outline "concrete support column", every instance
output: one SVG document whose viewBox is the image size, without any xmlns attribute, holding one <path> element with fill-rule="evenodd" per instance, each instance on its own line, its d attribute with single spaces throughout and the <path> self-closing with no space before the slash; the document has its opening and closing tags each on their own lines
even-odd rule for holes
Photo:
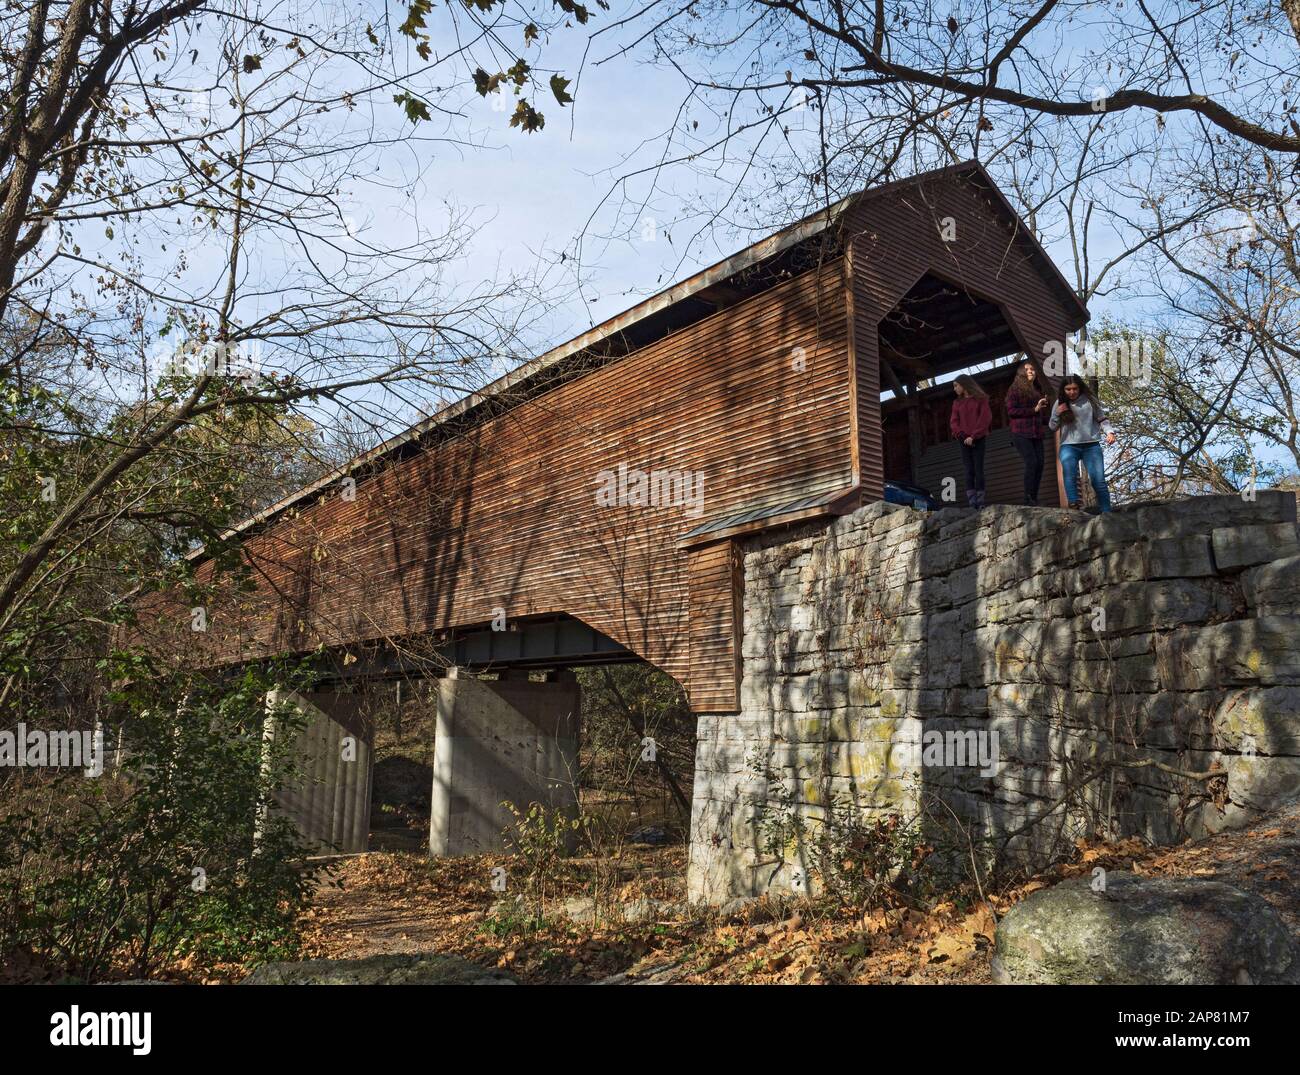
<svg viewBox="0 0 1300 1075">
<path fill-rule="evenodd" d="M 267 697 L 268 713 L 288 703 L 303 715 L 307 722 L 297 734 L 292 749 L 303 778 L 295 786 L 281 789 L 277 794 L 277 809 L 294 821 L 305 840 L 322 853 L 353 853 L 367 850 L 369 828 L 373 763 L 370 731 L 359 696 L 322 692 L 300 693 L 285 691 L 270 691 Z M 263 733 L 267 750 L 276 737 L 285 734 L 284 720 L 269 716 Z"/>
<path fill-rule="evenodd" d="M 437 718 L 431 816 L 430 851 L 437 856 L 477 854 L 506 848 L 504 833 L 514 818 L 501 804 L 507 800 L 523 811 L 534 802 L 576 817 L 580 705 L 579 687 L 570 674 L 559 676 L 554 683 L 507 677 L 494 681 L 475 679 L 453 669 L 438 683 Z"/>
</svg>

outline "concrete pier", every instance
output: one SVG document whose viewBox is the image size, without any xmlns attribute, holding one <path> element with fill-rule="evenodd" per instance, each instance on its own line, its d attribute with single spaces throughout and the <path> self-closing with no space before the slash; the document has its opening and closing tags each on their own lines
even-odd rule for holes
<svg viewBox="0 0 1300 1075">
<path fill-rule="evenodd" d="M 538 682 L 508 677 L 493 681 L 472 678 L 454 668 L 438 683 L 437 720 L 431 814 L 430 851 L 437 856 L 477 854 L 506 848 L 505 833 L 514 818 L 501 803 L 509 801 L 522 811 L 535 802 L 576 817 L 580 702 L 579 688 L 571 673 L 560 673 L 555 682 Z"/>
<path fill-rule="evenodd" d="M 287 701 L 307 716 L 307 723 L 297 735 L 294 748 L 303 777 L 299 786 L 282 789 L 277 795 L 278 810 L 293 819 L 304 838 L 321 853 L 353 853 L 367 850 L 373 766 L 370 731 L 358 696 L 323 692 L 301 693 L 273 691 L 267 695 L 268 713 Z M 283 733 L 283 721 L 268 716 L 263 739 L 268 746 L 276 736 Z"/>
</svg>

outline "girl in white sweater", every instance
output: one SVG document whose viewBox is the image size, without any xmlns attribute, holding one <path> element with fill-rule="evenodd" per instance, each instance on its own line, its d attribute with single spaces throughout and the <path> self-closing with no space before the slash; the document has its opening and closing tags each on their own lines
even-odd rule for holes
<svg viewBox="0 0 1300 1075">
<path fill-rule="evenodd" d="M 1100 511 L 1105 514 L 1112 509 L 1104 471 L 1104 455 L 1100 441 L 1103 435 L 1108 445 L 1115 444 L 1116 438 L 1100 404 L 1080 375 L 1071 375 L 1065 379 L 1049 422 L 1049 429 L 1061 431 L 1059 454 L 1067 499 L 1071 508 L 1079 508 L 1078 465 L 1082 461 L 1097 498 Z"/>
</svg>

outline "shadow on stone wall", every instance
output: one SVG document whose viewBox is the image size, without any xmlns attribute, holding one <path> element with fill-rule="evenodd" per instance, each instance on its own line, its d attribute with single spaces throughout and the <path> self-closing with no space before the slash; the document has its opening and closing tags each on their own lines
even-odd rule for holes
<svg viewBox="0 0 1300 1075">
<path fill-rule="evenodd" d="M 817 826 L 897 812 L 927 818 L 931 841 L 957 840 L 987 866 L 1038 865 L 1067 853 L 1079 837 L 1140 835 L 1163 844 L 1237 825 L 1300 789 L 1300 555 L 1292 494 L 1264 492 L 1253 502 L 1216 496 L 1127 508 L 1099 518 L 1065 510 L 1004 507 L 923 513 L 876 503 L 823 527 L 755 543 L 746 556 L 742 712 L 700 718 L 689 887 L 694 898 L 708 900 L 817 883 L 808 843 Z"/>
</svg>

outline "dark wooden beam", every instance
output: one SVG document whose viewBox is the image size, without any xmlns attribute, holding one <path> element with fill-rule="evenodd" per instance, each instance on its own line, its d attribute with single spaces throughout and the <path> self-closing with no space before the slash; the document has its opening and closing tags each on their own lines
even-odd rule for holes
<svg viewBox="0 0 1300 1075">
<path fill-rule="evenodd" d="M 909 453 L 909 464 L 911 480 L 915 485 L 918 481 L 918 468 L 923 449 L 918 409 L 914 406 L 907 409 Z"/>
<path fill-rule="evenodd" d="M 882 356 L 880 360 L 880 364 L 886 380 L 897 397 L 902 397 L 906 394 L 902 384 L 896 372 L 888 359 Z"/>
</svg>

